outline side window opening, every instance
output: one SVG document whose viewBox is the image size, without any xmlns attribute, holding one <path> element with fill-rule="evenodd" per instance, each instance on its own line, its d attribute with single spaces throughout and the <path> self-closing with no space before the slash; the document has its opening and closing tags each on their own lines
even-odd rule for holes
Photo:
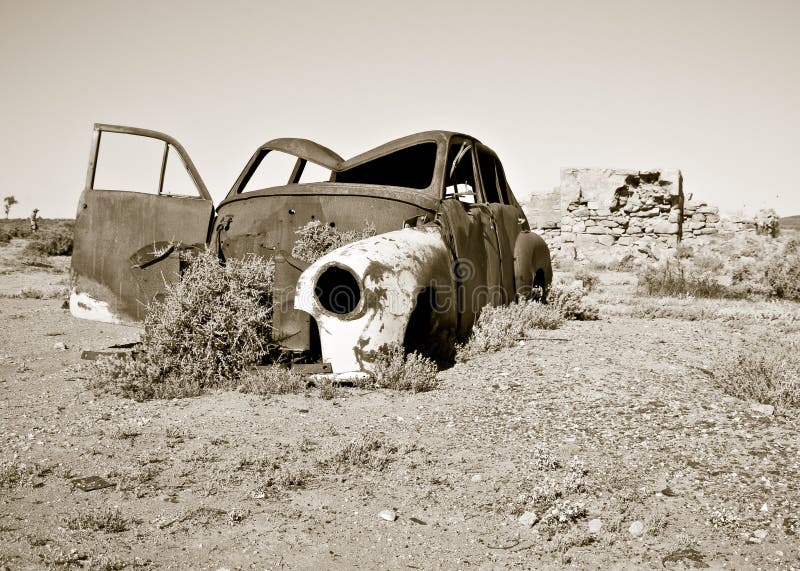
<svg viewBox="0 0 800 571">
<path fill-rule="evenodd" d="M 93 189 L 135 192 L 158 195 L 200 196 L 198 189 L 178 151 L 170 144 L 160 139 L 132 134 L 105 131 L 101 133 L 93 184 Z"/>
<path fill-rule="evenodd" d="M 185 196 L 195 196 L 198 194 L 194 183 L 183 160 L 175 149 L 170 145 L 168 151 L 162 189 L 162 194 L 166 195 Z"/>
<path fill-rule="evenodd" d="M 488 203 L 497 203 L 508 204 L 505 180 L 501 165 L 497 157 L 483 149 L 479 149 L 478 160 L 481 174 L 481 178 Z"/>
<path fill-rule="evenodd" d="M 93 185 L 93 189 L 137 192 L 152 194 L 158 194 L 161 169 L 164 157 L 165 143 L 157 139 L 136 135 L 111 132 L 101 132 Z"/>
<path fill-rule="evenodd" d="M 305 164 L 298 182 L 302 184 L 306 183 L 323 182 L 328 182 L 331 177 L 331 170 L 310 161 L 303 161 Z"/>
<path fill-rule="evenodd" d="M 326 182 L 330 180 L 331 171 L 319 165 L 283 152 L 266 149 L 260 153 L 243 184 L 240 193 L 247 192 L 288 185 L 294 183 Z"/>
<path fill-rule="evenodd" d="M 472 145 L 466 142 L 450 145 L 446 167 L 445 198 L 451 197 L 465 203 L 475 204 L 477 198 L 472 155 Z"/>
<path fill-rule="evenodd" d="M 242 186 L 240 192 L 247 192 L 286 185 L 289 183 L 299 159 L 289 154 L 266 149 L 261 151 Z"/>
</svg>

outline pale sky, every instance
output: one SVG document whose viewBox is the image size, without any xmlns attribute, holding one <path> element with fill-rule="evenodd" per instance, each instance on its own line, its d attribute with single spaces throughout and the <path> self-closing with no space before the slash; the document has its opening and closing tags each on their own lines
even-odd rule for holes
<svg viewBox="0 0 800 571">
<path fill-rule="evenodd" d="M 95 122 L 132 125 L 168 132 L 184 144 L 217 202 L 224 196 L 256 147 L 267 140 L 284 136 L 310 138 L 348 157 L 395 138 L 423 130 L 444 129 L 471 133 L 497 152 L 518 198 L 557 186 L 561 167 L 681 168 L 686 192 L 729 211 L 773 206 L 782 215 L 800 214 L 800 1 L 605 0 L 500 2 L 443 1 L 237 2 L 0 0 L 0 195 L 14 194 L 19 201 L 11 216 L 27 216 L 34 206 L 46 217 L 73 217 L 84 181 L 92 127 Z"/>
</svg>

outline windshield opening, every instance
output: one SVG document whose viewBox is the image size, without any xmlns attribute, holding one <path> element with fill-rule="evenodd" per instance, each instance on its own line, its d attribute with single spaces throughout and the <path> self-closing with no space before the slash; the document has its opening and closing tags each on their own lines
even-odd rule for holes
<svg viewBox="0 0 800 571">
<path fill-rule="evenodd" d="M 337 173 L 334 181 L 338 183 L 361 184 L 371 184 L 403 187 L 417 189 L 425 189 L 429 187 L 432 181 L 436 164 L 437 146 L 436 142 L 426 142 L 396 151 Z"/>
</svg>

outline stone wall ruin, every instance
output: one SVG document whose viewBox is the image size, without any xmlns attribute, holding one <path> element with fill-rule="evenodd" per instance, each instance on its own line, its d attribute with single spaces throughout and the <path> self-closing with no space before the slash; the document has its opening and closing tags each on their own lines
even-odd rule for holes
<svg viewBox="0 0 800 571">
<path fill-rule="evenodd" d="M 544 236 L 554 254 L 567 259 L 587 259 L 608 263 L 619 261 L 627 256 L 659 258 L 674 252 L 680 242 L 689 245 L 721 232 L 753 229 L 752 220 L 722 220 L 717 207 L 685 199 L 682 172 L 676 169 L 654 169 L 643 171 L 591 168 L 565 168 L 561 171 L 560 186 L 550 193 L 533 195 L 525 207 L 532 229 Z"/>
</svg>

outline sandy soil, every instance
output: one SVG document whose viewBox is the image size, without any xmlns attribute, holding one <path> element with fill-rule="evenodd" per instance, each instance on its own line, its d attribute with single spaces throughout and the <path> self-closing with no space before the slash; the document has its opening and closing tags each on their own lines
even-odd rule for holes
<svg viewBox="0 0 800 571">
<path fill-rule="evenodd" d="M 74 320 L 58 299 L 0 298 L 0 435 L 3 487 L 0 491 L 0 568 L 195 569 L 329 568 L 333 569 L 584 568 L 799 568 L 800 444 L 796 414 L 766 414 L 715 389 L 709 376 L 721 354 L 756 334 L 798 334 L 797 306 L 787 306 L 785 321 L 729 318 L 698 321 L 636 318 L 617 301 L 631 295 L 630 275 L 603 275 L 604 317 L 598 322 L 571 322 L 560 330 L 540 333 L 515 348 L 484 356 L 440 373 L 441 388 L 421 395 L 342 388 L 334 400 L 322 400 L 317 393 L 264 398 L 225 391 L 191 399 L 139 403 L 91 393 L 85 386 L 93 371 L 80 357 L 81 351 L 137 339 L 137 329 Z M 0 276 L 0 291 L 6 294 L 28 287 L 63 289 L 64 262 L 51 272 L 9 271 Z M 112 485 L 88 492 L 75 487 L 74 479 L 96 474 Z M 559 507 L 567 522 L 547 524 L 549 507 Z M 750 311 L 743 302 L 727 302 L 733 313 Z M 378 516 L 387 509 L 397 517 L 393 522 Z M 526 523 L 525 511 L 535 513 L 536 525 Z M 342 454 L 353 441 L 359 454 Z"/>
</svg>

